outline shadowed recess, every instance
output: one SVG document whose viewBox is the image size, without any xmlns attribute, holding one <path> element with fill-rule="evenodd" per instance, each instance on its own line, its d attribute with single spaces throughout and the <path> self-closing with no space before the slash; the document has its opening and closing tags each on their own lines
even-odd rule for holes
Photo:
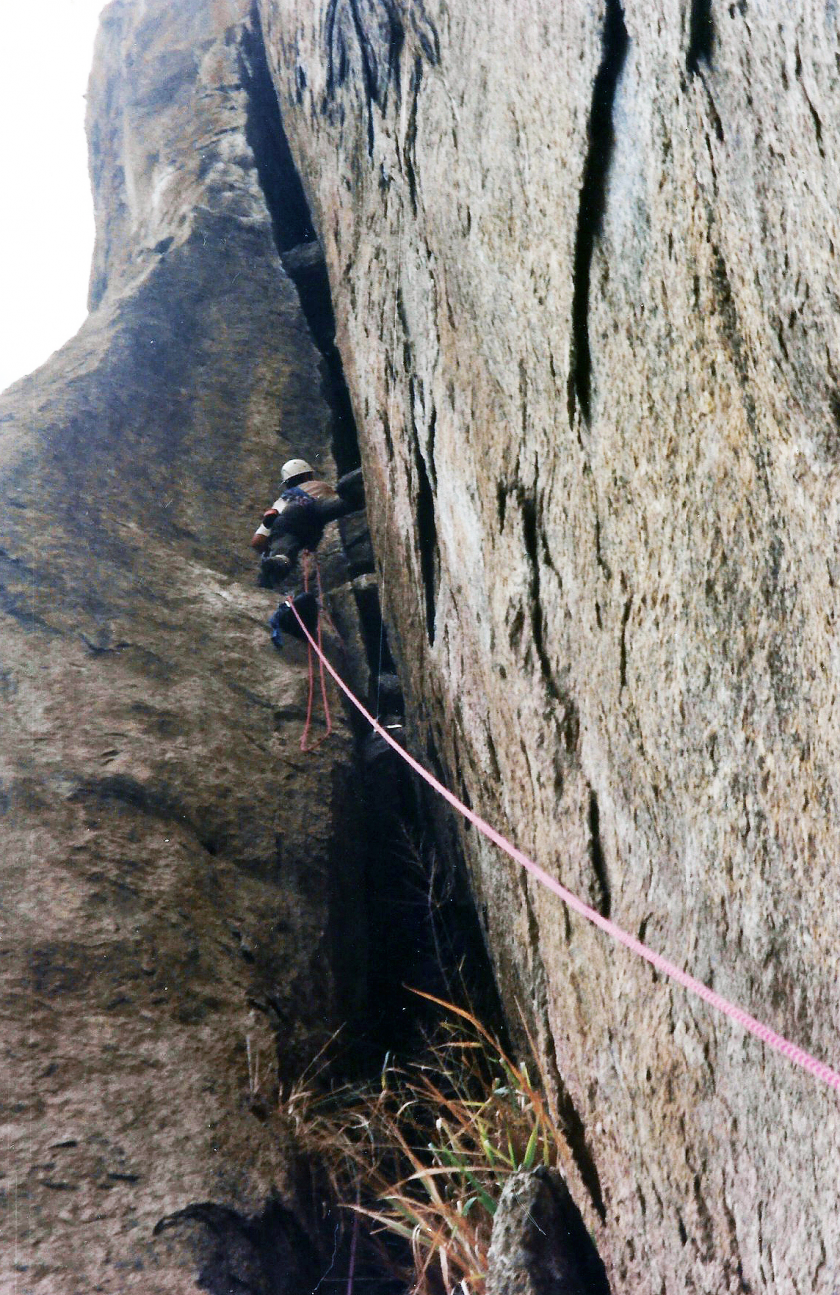
<svg viewBox="0 0 840 1295">
<path fill-rule="evenodd" d="M 692 0 L 689 24 L 689 36 L 686 54 L 686 67 L 689 72 L 696 75 L 700 73 L 700 62 L 711 65 L 714 41 L 714 26 L 711 9 L 711 0 Z"/>
<path fill-rule="evenodd" d="M 257 7 L 252 10 L 252 29 L 243 32 L 242 84 L 248 95 L 246 138 L 251 148 L 271 221 L 275 244 L 286 271 L 296 286 L 305 319 L 322 358 L 323 393 L 332 412 L 332 448 L 339 475 L 359 466 L 358 440 L 350 396 L 335 338 L 336 327 L 327 270 L 302 184 L 291 155 L 265 53 Z"/>
<path fill-rule="evenodd" d="M 430 647 L 434 644 L 436 631 L 436 602 L 438 579 L 437 534 L 435 518 L 434 497 L 425 463 L 417 448 L 415 452 L 418 486 L 416 509 L 418 545 L 425 602 L 427 636 Z"/>
</svg>

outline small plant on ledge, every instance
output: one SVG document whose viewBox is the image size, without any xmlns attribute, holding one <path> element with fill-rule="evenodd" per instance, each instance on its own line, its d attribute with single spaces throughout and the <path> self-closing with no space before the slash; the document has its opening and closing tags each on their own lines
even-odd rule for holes
<svg viewBox="0 0 840 1295">
<path fill-rule="evenodd" d="M 351 1288 L 361 1221 L 364 1225 L 364 1246 L 380 1267 L 414 1295 L 484 1295 L 492 1220 L 505 1180 L 514 1170 L 558 1165 L 561 1138 L 538 1081 L 525 1063 L 513 1063 L 497 1040 L 471 1012 L 424 993 L 445 1013 L 421 1060 L 399 1065 L 387 1056 L 378 1087 L 360 1088 L 346 1085 L 325 1095 L 302 1083 L 292 1091 L 284 1106 L 294 1125 L 300 1147 L 326 1166 L 335 1201 L 354 1215 L 348 1292 Z"/>
</svg>

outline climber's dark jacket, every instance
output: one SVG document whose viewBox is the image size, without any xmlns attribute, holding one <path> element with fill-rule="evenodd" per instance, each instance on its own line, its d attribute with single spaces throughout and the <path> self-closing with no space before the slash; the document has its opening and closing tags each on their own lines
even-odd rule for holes
<svg viewBox="0 0 840 1295">
<path fill-rule="evenodd" d="M 269 549 L 272 540 L 284 534 L 291 534 L 300 540 L 300 548 L 316 548 L 326 524 L 347 511 L 347 506 L 333 487 L 324 481 L 310 480 L 287 488 L 266 512 L 251 541 L 252 546 L 262 553 Z"/>
</svg>

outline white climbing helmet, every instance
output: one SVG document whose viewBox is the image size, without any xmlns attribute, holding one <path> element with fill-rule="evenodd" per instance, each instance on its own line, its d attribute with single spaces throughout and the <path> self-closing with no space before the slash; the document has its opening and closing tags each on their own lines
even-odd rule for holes
<svg viewBox="0 0 840 1295">
<path fill-rule="evenodd" d="M 307 474 L 313 475 L 313 469 L 304 459 L 289 459 L 283 466 L 281 470 L 281 479 L 284 484 L 290 480 L 299 476 Z"/>
</svg>

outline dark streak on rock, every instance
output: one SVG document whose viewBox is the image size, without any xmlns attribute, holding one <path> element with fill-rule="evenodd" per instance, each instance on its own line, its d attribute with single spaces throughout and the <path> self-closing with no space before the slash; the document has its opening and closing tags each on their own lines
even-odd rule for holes
<svg viewBox="0 0 840 1295">
<path fill-rule="evenodd" d="M 623 690 L 627 683 L 627 659 L 626 632 L 632 605 L 632 596 L 625 601 L 622 614 L 620 638 L 620 690 Z"/>
<path fill-rule="evenodd" d="M 412 213 L 416 217 L 418 212 L 416 164 L 416 150 L 418 102 L 423 73 L 423 63 L 419 55 L 414 61 L 409 86 L 411 101 L 403 150 L 403 157 L 408 185 L 409 197 Z"/>
<path fill-rule="evenodd" d="M 328 0 L 325 16 L 325 42 L 327 53 L 326 98 L 332 100 L 338 87 L 344 84 L 349 66 L 346 49 L 337 22 L 338 0 Z"/>
<path fill-rule="evenodd" d="M 521 605 L 516 611 L 509 627 L 509 641 L 512 648 L 516 649 L 519 645 L 524 627 L 524 613 Z"/>
<path fill-rule="evenodd" d="M 694 77 L 698 78 L 705 93 L 708 108 L 714 131 L 719 142 L 724 142 L 724 132 L 722 123 L 713 98 L 706 74 L 711 71 L 715 40 L 715 31 L 711 0 L 692 0 L 686 56 L 686 69 Z M 686 81 L 681 76 L 681 89 L 685 93 L 688 88 Z M 714 164 L 712 159 L 712 169 L 714 173 Z"/>
<path fill-rule="evenodd" d="M 491 770 L 491 777 L 495 785 L 501 783 L 501 773 L 496 746 L 489 729 L 485 730 L 486 736 L 487 752 Z"/>
<path fill-rule="evenodd" d="M 753 1287 L 745 1276 L 741 1259 L 739 1253 L 739 1245 L 736 1222 L 731 1209 L 725 1197 L 721 1197 L 721 1202 L 726 1219 L 730 1248 L 730 1254 L 724 1257 L 724 1274 L 729 1288 L 737 1291 L 739 1295 L 752 1295 Z"/>
<path fill-rule="evenodd" d="M 796 50 L 795 73 L 810 113 L 814 127 L 817 145 L 821 159 L 825 159 L 826 155 L 822 140 L 822 121 L 807 92 L 802 76 L 802 65 L 800 51 L 797 43 Z"/>
<path fill-rule="evenodd" d="M 592 259 L 596 240 L 602 228 L 606 197 L 606 185 L 614 142 L 612 112 L 616 89 L 626 58 L 629 42 L 620 0 L 607 0 L 602 35 L 602 59 L 594 81 L 588 128 L 588 148 L 582 174 L 574 257 L 570 361 L 568 384 L 568 406 L 570 427 L 573 421 L 576 398 L 585 422 L 589 422 L 591 403 L 591 358 L 588 317 Z"/>
<path fill-rule="evenodd" d="M 431 66 L 437 66 L 440 61 L 440 42 L 436 27 L 426 12 L 424 0 L 414 0 L 411 9 L 411 24 L 424 55 Z"/>
<path fill-rule="evenodd" d="M 86 648 L 92 656 L 100 656 L 110 654 L 117 654 L 131 646 L 129 642 L 121 640 L 115 644 L 111 645 L 96 642 L 83 632 L 79 630 L 79 636 Z"/>
<path fill-rule="evenodd" d="M 689 22 L 689 36 L 686 54 L 686 68 L 693 75 L 701 75 L 700 63 L 711 66 L 714 44 L 715 34 L 711 8 L 711 0 L 692 0 Z"/>
<path fill-rule="evenodd" d="M 563 713 L 554 717 L 559 739 L 566 752 L 574 757 L 578 751 L 580 739 L 580 714 L 577 706 L 571 698 L 565 698 Z M 562 768 L 555 770 L 555 776 L 558 796 L 562 794 L 563 788 L 563 772 Z"/>
<path fill-rule="evenodd" d="M 721 144 L 725 139 L 725 135 L 722 122 L 710 90 L 707 80 L 700 71 L 698 73 L 706 95 L 708 109 L 716 137 Z M 715 169 L 713 159 L 712 162 L 712 169 L 714 174 Z M 715 187 L 717 183 L 717 178 L 715 173 Z"/>
<path fill-rule="evenodd" d="M 398 285 L 396 290 L 395 305 L 396 311 L 403 337 L 403 368 L 405 373 L 410 373 L 412 368 L 412 357 L 409 325 L 401 286 Z M 393 359 L 395 376 L 396 374 L 396 336 L 394 336 L 393 343 L 394 355 Z"/>
<path fill-rule="evenodd" d="M 695 1239 L 700 1257 L 704 1263 L 710 1262 L 715 1252 L 715 1231 L 713 1219 L 705 1199 L 700 1173 L 695 1173 L 692 1185 L 698 1225 L 695 1230 Z"/>
<path fill-rule="evenodd" d="M 432 402 L 430 413 L 428 427 L 428 449 L 429 471 L 433 486 L 437 489 L 437 479 L 435 465 L 435 448 L 437 424 L 437 411 L 435 406 Z"/>
<path fill-rule="evenodd" d="M 373 157 L 374 136 L 373 105 L 379 101 L 378 72 L 374 48 L 368 36 L 360 15 L 358 0 L 349 0 L 349 7 L 359 47 L 367 105 L 367 128 L 368 156 Z"/>
<path fill-rule="evenodd" d="M 770 322 L 779 343 L 779 346 L 786 362 L 790 363 L 790 357 L 784 335 L 784 327 L 781 319 L 777 316 L 772 316 Z"/>
<path fill-rule="evenodd" d="M 603 555 L 601 544 L 601 530 L 600 519 L 596 513 L 595 522 L 595 547 L 596 561 L 599 567 L 603 572 L 606 579 L 611 581 L 612 577 L 612 570 L 608 562 Z"/>
<path fill-rule="evenodd" d="M 594 789 L 590 788 L 588 818 L 590 837 L 590 858 L 592 867 L 600 892 L 599 902 L 597 906 L 601 915 L 608 918 L 611 911 L 611 895 L 605 857 L 600 832 L 600 814 L 598 800 Z"/>
<path fill-rule="evenodd" d="M 357 45 L 365 103 L 368 156 L 372 158 L 375 138 L 374 105 L 384 112 L 389 86 L 393 84 L 398 103 L 401 93 L 401 60 L 406 38 L 406 21 L 410 22 L 421 52 L 417 57 L 417 64 L 423 58 L 435 66 L 441 57 L 437 32 L 425 12 L 421 0 L 415 0 L 408 6 L 396 4 L 394 0 L 329 0 L 325 16 L 325 37 L 327 64 L 325 104 L 335 98 L 337 89 L 346 82 L 350 68 L 350 53 L 347 42 L 348 26 Z M 415 91 L 419 85 L 414 66 Z"/>
<path fill-rule="evenodd" d="M 725 259 L 719 246 L 713 242 L 711 249 L 713 261 L 712 272 L 712 283 L 720 330 L 730 355 L 738 377 L 743 385 L 748 382 L 748 370 L 744 343 Z"/>
<path fill-rule="evenodd" d="M 393 461 L 394 455 L 394 449 L 389 416 L 387 409 L 383 409 L 381 414 L 382 422 L 382 427 L 389 458 Z"/>
<path fill-rule="evenodd" d="M 123 804 L 150 816 L 167 820 L 186 822 L 182 802 L 165 787 L 146 785 L 129 774 L 115 774 L 104 777 L 87 779 L 66 797 L 70 803 L 92 799 Z"/>
<path fill-rule="evenodd" d="M 725 343 L 738 379 L 747 422 L 753 437 L 753 453 L 768 500 L 773 507 L 773 501 L 767 455 L 759 427 L 755 402 L 751 386 L 747 349 L 725 260 L 720 247 L 713 241 L 711 248 L 713 263 L 711 279 L 717 312 L 719 331 Z"/>
<path fill-rule="evenodd" d="M 418 483 L 417 506 L 417 538 L 425 602 L 427 638 L 430 646 L 434 645 L 436 630 L 436 603 L 439 578 L 439 566 L 434 497 L 425 463 L 419 448 L 415 445 L 415 461 Z"/>
<path fill-rule="evenodd" d="M 497 512 L 500 534 L 504 529 L 507 509 L 508 489 L 502 481 L 497 482 L 496 493 L 496 498 Z M 840 402 L 838 402 L 838 409 L 840 409 Z"/>
<path fill-rule="evenodd" d="M 22 591 L 14 592 L 0 585 L 0 614 L 8 615 L 14 619 L 27 631 L 38 631 L 53 636 L 60 635 L 61 631 L 51 625 L 34 611 L 32 605 L 34 598 Z"/>
<path fill-rule="evenodd" d="M 531 583 L 529 595 L 532 639 L 544 681 L 551 697 L 557 701 L 563 700 L 545 644 L 545 624 L 540 585 L 540 557 L 538 549 L 538 529 L 536 499 L 523 493 L 519 497 L 523 526 L 523 538 L 531 572 Z"/>
</svg>

